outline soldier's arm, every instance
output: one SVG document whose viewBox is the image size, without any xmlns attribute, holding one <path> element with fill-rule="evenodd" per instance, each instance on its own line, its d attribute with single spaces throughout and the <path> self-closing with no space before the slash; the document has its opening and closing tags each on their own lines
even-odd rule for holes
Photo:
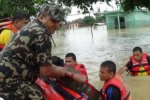
<svg viewBox="0 0 150 100">
<path fill-rule="evenodd" d="M 66 68 L 57 66 L 50 64 L 52 65 L 44 65 L 40 66 L 40 73 L 45 76 L 52 78 L 58 78 L 67 76 L 75 80 L 75 81 L 84 83 L 87 82 L 87 77 L 77 73 L 73 73 L 67 70 Z"/>
<path fill-rule="evenodd" d="M 36 48 L 34 48 L 36 51 L 36 56 L 35 54 L 36 60 L 36 64 L 38 65 L 37 68 L 38 66 L 40 70 L 40 74 L 44 75 L 48 77 L 55 78 L 66 76 L 68 76 L 72 78 L 77 81 L 82 82 L 86 81 L 86 78 L 83 78 L 85 77 L 78 74 L 74 74 L 65 69 L 66 68 L 55 66 L 57 65 L 53 65 L 51 59 L 51 41 L 49 36 L 47 35 L 39 35 L 39 37 L 38 35 L 34 41 L 34 45 L 32 45 Z"/>
<path fill-rule="evenodd" d="M 52 64 L 48 65 L 41 65 L 40 68 L 40 74 L 51 78 L 57 78 L 65 76 L 67 70 L 65 68 L 56 66 Z"/>
</svg>

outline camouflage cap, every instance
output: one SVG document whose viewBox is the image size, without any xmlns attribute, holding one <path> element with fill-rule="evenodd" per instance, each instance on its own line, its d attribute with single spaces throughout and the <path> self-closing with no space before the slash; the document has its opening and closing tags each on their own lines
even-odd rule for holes
<svg viewBox="0 0 150 100">
<path fill-rule="evenodd" d="M 41 13 L 48 13 L 46 14 L 50 15 L 51 18 L 55 20 L 62 21 L 64 21 L 63 11 L 64 10 L 60 9 L 60 7 L 53 3 L 54 4 L 46 4 L 41 7 L 40 12 Z"/>
</svg>

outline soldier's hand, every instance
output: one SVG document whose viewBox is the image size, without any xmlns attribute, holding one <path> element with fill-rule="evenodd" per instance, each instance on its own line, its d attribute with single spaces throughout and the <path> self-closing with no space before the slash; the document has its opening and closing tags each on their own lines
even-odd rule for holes
<svg viewBox="0 0 150 100">
<path fill-rule="evenodd" d="M 65 76 L 68 76 L 74 80 L 78 82 L 83 83 L 87 82 L 87 77 L 81 74 L 69 72 L 67 69 Z"/>
<path fill-rule="evenodd" d="M 81 74 L 74 74 L 72 78 L 76 81 L 79 82 L 83 83 L 87 82 L 87 77 Z"/>
<path fill-rule="evenodd" d="M 40 71 L 42 75 L 52 78 L 58 78 L 68 76 L 74 80 L 78 82 L 84 83 L 87 82 L 87 77 L 81 74 L 75 73 L 73 73 L 67 70 L 66 68 L 57 66 L 56 65 L 46 66 L 42 65 L 44 66 L 40 67 Z"/>
</svg>

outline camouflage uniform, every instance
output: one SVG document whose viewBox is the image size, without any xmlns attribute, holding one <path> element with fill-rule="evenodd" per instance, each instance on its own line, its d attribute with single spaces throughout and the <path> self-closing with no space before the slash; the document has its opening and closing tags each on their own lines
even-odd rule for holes
<svg viewBox="0 0 150 100">
<path fill-rule="evenodd" d="M 26 98 L 26 95 L 37 100 L 42 98 L 41 93 L 40 91 L 36 90 L 34 81 L 38 73 L 39 68 L 38 67 L 42 64 L 50 64 L 51 62 L 51 49 L 50 32 L 49 35 L 45 27 L 37 20 L 36 20 L 31 23 L 30 23 L 19 32 L 18 32 L 16 37 L 10 42 L 4 50 L 3 50 L 1 59 L 0 60 L 0 96 L 2 96 L 10 100 L 12 98 L 10 97 L 15 97 L 15 99 Z M 16 93 L 13 92 L 16 91 Z"/>
<path fill-rule="evenodd" d="M 19 31 L 18 31 L 16 36 L 12 39 L 4 49 L 1 56 L 0 63 L 0 97 L 2 97 L 7 100 L 23 100 L 21 99 L 29 100 L 31 99 L 40 100 L 44 99 L 42 94 L 39 88 L 35 85 L 35 80 L 37 77 L 39 69 L 39 66 L 45 64 L 51 64 L 51 41 L 50 37 L 51 35 L 52 34 L 47 31 L 46 27 L 44 27 L 40 21 L 36 20 L 34 20 L 34 21 L 30 23 L 23 28 Z M 41 11 L 48 13 L 52 18 L 56 20 L 60 17 L 58 8 L 56 8 L 56 5 L 44 5 L 41 9 Z"/>
</svg>

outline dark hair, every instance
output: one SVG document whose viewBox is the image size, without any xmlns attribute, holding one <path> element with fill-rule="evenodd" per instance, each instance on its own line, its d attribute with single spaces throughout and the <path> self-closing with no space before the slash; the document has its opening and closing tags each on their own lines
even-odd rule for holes
<svg viewBox="0 0 150 100">
<path fill-rule="evenodd" d="M 141 53 L 142 53 L 142 48 L 140 47 L 134 47 L 133 50 L 133 52 L 138 51 Z"/>
<path fill-rule="evenodd" d="M 76 60 L 76 55 L 73 53 L 67 53 L 65 57 L 72 57 L 75 62 Z"/>
<path fill-rule="evenodd" d="M 64 65 L 64 60 L 59 57 L 55 56 L 53 56 L 51 57 L 52 61 L 52 62 L 54 65 L 63 67 Z"/>
<path fill-rule="evenodd" d="M 13 16 L 12 21 L 25 19 L 30 20 L 30 15 L 25 13 L 19 12 L 17 13 Z"/>
<path fill-rule="evenodd" d="M 108 60 L 106 61 L 105 61 L 101 63 L 101 67 L 103 67 L 108 68 L 108 72 L 111 72 L 116 73 L 116 64 L 112 61 Z"/>
</svg>

